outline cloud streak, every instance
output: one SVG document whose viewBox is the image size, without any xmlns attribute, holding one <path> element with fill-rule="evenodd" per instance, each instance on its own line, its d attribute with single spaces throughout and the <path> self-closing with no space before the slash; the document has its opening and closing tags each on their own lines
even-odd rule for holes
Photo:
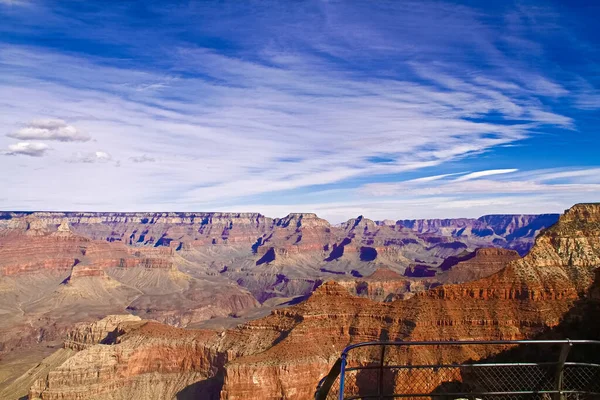
<svg viewBox="0 0 600 400">
<path fill-rule="evenodd" d="M 469 173 L 460 177 L 455 179 L 455 182 L 459 182 L 471 180 L 489 176 L 505 174 L 517 172 L 519 169 L 496 169 L 494 170 L 488 170 L 480 171 Z"/>
<path fill-rule="evenodd" d="M 491 196 L 509 194 L 532 194 L 539 193 L 548 194 L 562 192 L 576 193 L 580 194 L 585 193 L 600 194 L 600 169 L 593 168 L 558 171 L 538 170 L 520 173 L 515 169 L 481 171 L 464 175 L 460 178 L 450 179 L 434 176 L 435 180 L 426 178 L 393 183 L 379 183 L 365 185 L 361 190 L 376 196 L 385 197 L 394 196 L 404 193 L 417 193 L 421 196 L 462 195 L 467 196 L 480 195 Z M 508 174 L 508 176 L 495 179 L 490 177 Z M 561 179 L 568 178 L 566 182 L 556 182 Z"/>
<path fill-rule="evenodd" d="M 156 96 L 137 98 L 140 93 L 115 83 L 135 80 L 139 73 L 89 65 L 84 61 L 47 53 L 31 54 L 27 49 L 15 48 L 4 54 L 4 63 L 16 63 L 27 72 L 27 83 L 11 90 L 19 97 L 11 101 L 44 111 L 54 104 L 57 112 L 70 115 L 90 133 L 97 132 L 98 140 L 114 152 L 137 148 L 143 143 L 154 146 L 146 148 L 170 161 L 166 166 L 176 175 L 188 180 L 188 190 L 176 190 L 182 202 L 228 198 L 317 185 L 331 184 L 355 177 L 405 172 L 438 165 L 528 137 L 537 128 L 550 122 L 546 119 L 521 122 L 541 106 L 532 98 L 508 97 L 499 90 L 484 89 L 487 94 L 474 93 L 469 82 L 465 89 L 444 90 L 427 83 L 401 82 L 385 79 L 363 80 L 348 74 L 324 69 L 315 75 L 303 60 L 289 60 L 284 67 L 277 68 L 205 52 L 187 52 L 189 65 L 203 64 L 203 70 L 228 76 L 227 87 L 194 78 L 174 80 L 170 90 L 179 97 L 177 102 Z M 500 108 L 493 102 L 497 94 L 514 104 L 507 118 L 519 118 L 519 123 L 506 124 L 470 120 L 473 115 L 484 115 Z M 40 91 L 38 65 L 52 65 L 56 71 L 67 71 L 60 79 L 71 82 L 68 86 L 44 84 L 47 90 Z M 191 168 L 208 173 L 185 178 L 179 172 L 183 158 Z M 383 157 L 390 161 L 385 163 L 369 162 L 370 157 Z M 75 158 L 83 162 L 96 161 L 87 154 Z M 44 125 L 46 135 L 61 123 Z M 210 93 L 210 98 L 197 98 L 196 92 Z M 161 78 L 145 73 L 145 79 L 153 81 Z M 77 65 L 77 73 L 71 74 L 68 66 Z M 133 155 L 128 157 L 135 162 L 143 159 Z M 91 76 L 104 77 L 105 84 Z M 104 91 L 110 81 L 113 91 Z M 87 88 L 89 81 L 99 88 Z M 282 157 L 294 162 L 280 163 Z"/>
<path fill-rule="evenodd" d="M 544 43 L 533 42 L 538 36 L 527 33 L 533 11 L 518 9 L 508 16 L 503 9 L 484 14 L 479 10 L 447 3 L 422 2 L 367 6 L 359 1 L 344 8 L 334 3 L 316 2 L 291 12 L 285 4 L 238 5 L 233 17 L 227 10 L 202 4 L 182 8 L 153 6 L 149 13 L 161 21 L 129 21 L 131 15 L 118 7 L 108 10 L 82 11 L 75 22 L 60 7 L 49 10 L 39 4 L 38 13 L 46 17 L 48 30 L 73 36 L 73 42 L 91 44 L 69 51 L 31 45 L 0 45 L 0 116 L 9 135 L 0 137 L 0 147 L 10 149 L 11 140 L 57 141 L 54 151 L 45 154 L 46 165 L 16 165 L 16 157 L 1 157 L 0 168 L 18 168 L 38 192 L 32 193 L 22 181 L 3 176 L 2 180 L 14 193 L 5 207 L 39 203 L 39 197 L 60 209 L 123 209 L 134 203 L 141 210 L 186 210 L 260 207 L 290 199 L 325 210 L 334 210 L 313 200 L 334 204 L 344 197 L 365 208 L 372 196 L 409 196 L 412 191 L 438 198 L 449 195 L 457 205 L 469 205 L 465 196 L 499 193 L 537 195 L 541 199 L 546 193 L 571 190 L 588 193 L 591 186 L 558 186 L 525 176 L 536 160 L 525 166 L 515 144 L 536 146 L 549 137 L 576 135 L 579 121 L 563 104 L 590 104 L 594 91 L 592 84 L 569 85 L 550 69 L 538 68 L 528 54 L 535 51 L 536 62 L 544 59 Z M 55 197 L 49 178 L 59 175 L 67 187 L 96 182 L 66 197 Z M 28 20 L 12 26 L 34 36 L 35 14 Z M 499 149 L 515 149 L 508 161 L 496 157 Z M 586 185 L 594 182 L 575 182 L 573 177 L 562 177 L 561 185 Z M 210 36 L 233 45 L 210 48 Z M 120 173 L 106 167 L 108 161 L 120 165 Z M 77 170 L 64 161 L 89 164 Z M 154 54 L 147 54 L 147 42 L 156 43 Z M 62 32 L 68 22 L 78 25 L 78 29 Z M 496 13 L 501 19 L 494 24 L 484 22 Z M 184 42 L 178 38 L 181 28 L 189 35 Z M 318 197 L 327 189 L 336 195 Z M 505 28 L 512 40 L 503 42 Z"/>
</svg>

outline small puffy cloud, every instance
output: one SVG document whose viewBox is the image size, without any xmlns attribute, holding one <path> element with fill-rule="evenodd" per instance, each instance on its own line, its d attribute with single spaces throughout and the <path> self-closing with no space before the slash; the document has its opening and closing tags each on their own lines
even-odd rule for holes
<svg viewBox="0 0 600 400">
<path fill-rule="evenodd" d="M 154 162 L 156 161 L 155 158 L 145 155 L 141 155 L 143 156 L 130 157 L 130 160 L 136 163 L 143 163 L 150 162 Z"/>
<path fill-rule="evenodd" d="M 101 163 L 108 162 L 112 160 L 112 156 L 108 153 L 103 151 L 95 151 L 97 152 L 85 153 L 80 153 L 82 152 L 75 153 L 73 157 L 68 161 L 74 163 L 94 163 L 98 162 Z"/>
<path fill-rule="evenodd" d="M 112 159 L 111 155 L 105 152 L 101 151 L 97 151 L 94 153 L 97 160 L 102 161 L 108 161 Z"/>
<path fill-rule="evenodd" d="M 3 152 L 6 155 L 25 155 L 35 157 L 40 157 L 44 156 L 46 152 L 49 148 L 49 146 L 45 144 L 36 142 L 19 142 L 19 143 L 8 145 L 8 151 Z"/>
<path fill-rule="evenodd" d="M 91 140 L 89 136 L 81 132 L 73 126 L 68 124 L 64 121 L 59 119 L 44 119 L 42 120 L 36 120 L 31 122 L 24 127 L 13 133 L 8 134 L 7 136 L 12 138 L 24 140 L 49 140 L 65 142 L 71 142 L 78 141 L 83 142 Z"/>
</svg>

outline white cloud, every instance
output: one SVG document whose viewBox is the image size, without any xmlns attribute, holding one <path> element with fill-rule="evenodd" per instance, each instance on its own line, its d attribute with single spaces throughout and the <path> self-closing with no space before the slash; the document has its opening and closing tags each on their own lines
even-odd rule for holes
<svg viewBox="0 0 600 400">
<path fill-rule="evenodd" d="M 457 182 L 465 181 L 479 178 L 488 176 L 504 174 L 513 173 L 518 171 L 518 169 L 496 169 L 490 170 L 479 171 L 467 174 L 455 179 L 454 181 Z"/>
<path fill-rule="evenodd" d="M 103 151 L 94 151 L 96 152 L 84 153 L 79 152 L 74 154 L 68 161 L 74 163 L 105 163 L 112 160 L 112 156 L 108 153 Z"/>
<path fill-rule="evenodd" d="M 43 171 L 17 165 L 15 158 L 1 157 L 1 169 L 21 168 L 18 176 L 2 176 L 2 185 L 12 187 L 10 203 L 1 205 L 38 204 L 43 197 L 48 207 L 82 209 L 190 210 L 215 209 L 230 205 L 236 211 L 262 205 L 256 198 L 270 199 L 285 193 L 298 194 L 298 203 L 313 201 L 305 195 L 319 185 L 353 186 L 344 193 L 353 194 L 362 182 L 373 180 L 379 175 L 394 176 L 407 171 L 428 170 L 432 176 L 397 185 L 369 185 L 345 205 L 336 208 L 328 197 L 317 208 L 331 214 L 346 212 L 356 215 L 380 205 L 391 215 L 405 204 L 373 202 L 372 194 L 404 197 L 423 190 L 424 195 L 406 205 L 408 211 L 420 206 L 430 212 L 439 201 L 465 205 L 459 189 L 470 195 L 485 196 L 484 190 L 507 190 L 519 196 L 534 188 L 538 198 L 567 188 L 519 185 L 516 171 L 464 173 L 453 183 L 456 174 L 445 174 L 445 163 L 460 162 L 462 171 L 474 171 L 469 161 L 499 146 L 510 146 L 547 131 L 575 126 L 558 97 L 574 95 L 548 75 L 554 71 L 536 68 L 539 64 L 520 61 L 496 47 L 503 28 L 489 27 L 474 10 L 442 3 L 386 3 L 385 10 L 363 19 L 359 4 L 344 7 L 333 2 L 318 2 L 312 23 L 280 23 L 279 18 L 267 18 L 270 24 L 256 23 L 252 16 L 213 18 L 204 31 L 235 32 L 242 52 L 221 53 L 196 47 L 156 46 L 170 51 L 154 54 L 161 63 L 140 65 L 134 53 L 127 61 L 79 57 L 42 49 L 6 45 L 0 51 L 0 117 L 8 132 L 20 132 L 20 124 L 35 115 L 68 116 L 79 132 L 92 132 L 95 142 L 72 141 L 68 153 L 77 152 L 71 161 L 91 164 L 79 169 L 60 161 L 66 157 L 57 150 L 49 154 Z M 135 50 L 135 37 L 116 24 L 92 37 L 110 39 Z M 67 187 L 86 187 L 64 196 L 49 183 L 58 175 Z M 289 204 L 286 212 L 307 209 L 300 204 Z M 80 37 L 92 34 L 82 21 Z M 90 151 L 103 148 L 107 158 Z M 0 147 L 6 148 L 7 137 L 0 137 Z M 121 168 L 106 168 L 107 159 Z M 569 184 L 594 183 L 569 180 Z M 143 37 L 144 52 L 149 38 Z M 503 186 L 498 179 L 512 182 Z"/>
<path fill-rule="evenodd" d="M 366 79 L 325 67 L 316 71 L 302 58 L 289 59 L 282 67 L 267 66 L 211 53 L 187 51 L 181 66 L 228 78 L 227 85 L 215 84 L 197 78 L 173 79 L 166 99 L 151 91 L 137 91 L 130 87 L 162 79 L 152 74 L 99 66 L 85 60 L 44 52 L 31 53 L 28 49 L 10 47 L 0 54 L 0 61 L 16 66 L 29 77 L 16 86 L 10 81 L 0 81 L 1 93 L 11 93 L 10 99 L 0 96 L 0 116 L 17 124 L 26 113 L 40 113 L 52 107 L 57 114 L 71 115 L 86 132 L 102 132 L 95 143 L 117 159 L 129 158 L 132 151 L 142 155 L 130 158 L 133 162 L 147 161 L 148 165 L 115 176 L 105 184 L 121 194 L 117 204 L 131 204 L 144 197 L 150 209 L 188 209 L 211 208 L 226 201 L 232 205 L 236 198 L 339 182 L 349 178 L 398 173 L 435 166 L 517 141 L 533 134 L 548 119 L 515 125 L 469 120 L 471 116 L 500 111 L 513 118 L 527 119 L 531 111 L 541 108 L 539 101 L 528 92 L 517 92 L 512 86 L 507 90 L 453 76 L 458 85 L 451 89 L 440 89 L 434 84 L 378 79 Z M 99 186 L 75 193 L 73 201 L 88 203 L 101 201 L 109 209 L 117 208 Z M 82 146 L 70 162 L 95 163 L 105 161 Z M 38 79 L 40 64 L 57 72 L 56 78 L 71 84 L 43 82 Z M 54 162 L 52 169 L 65 180 L 74 179 L 77 171 L 66 171 Z M 369 162 L 370 157 L 387 157 L 391 162 Z M 160 165 L 149 160 L 160 156 Z M 45 185 L 40 182 L 39 189 L 45 192 Z M 44 179 L 38 172 L 35 179 Z"/>
<path fill-rule="evenodd" d="M 8 145 L 8 151 L 3 152 L 6 155 L 25 155 L 35 157 L 41 157 L 45 155 L 49 148 L 46 144 L 35 142 L 19 142 L 19 143 Z"/>
<path fill-rule="evenodd" d="M 582 195 L 588 193 L 600 193 L 600 169 L 588 169 L 557 171 L 540 170 L 528 171 L 516 174 L 517 170 L 497 170 L 481 171 L 466 175 L 458 179 L 437 179 L 433 182 L 422 179 L 417 179 L 394 183 L 382 183 L 368 184 L 360 188 L 362 192 L 381 197 L 396 196 L 403 193 L 416 193 L 421 196 L 461 195 L 466 196 L 479 195 L 489 197 L 510 194 L 542 194 L 569 193 Z M 511 174 L 512 175 L 498 180 L 488 179 L 475 179 L 488 176 Z M 553 183 L 551 181 L 562 178 L 570 178 L 567 182 Z"/>
<path fill-rule="evenodd" d="M 68 124 L 64 121 L 59 119 L 41 119 L 32 121 L 22 128 L 13 133 L 6 135 L 9 137 L 21 140 L 45 140 L 67 142 L 77 141 L 84 142 L 90 140 L 89 136 L 79 131 L 73 126 Z"/>
</svg>

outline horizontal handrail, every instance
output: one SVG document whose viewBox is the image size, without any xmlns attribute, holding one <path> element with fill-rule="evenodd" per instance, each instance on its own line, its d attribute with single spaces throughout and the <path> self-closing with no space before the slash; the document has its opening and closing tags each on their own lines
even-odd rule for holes
<svg viewBox="0 0 600 400">
<path fill-rule="evenodd" d="M 417 346 L 456 345 L 509 345 L 532 344 L 593 344 L 600 345 L 600 341 L 594 340 L 576 340 L 564 339 L 562 340 L 521 340 L 499 341 L 462 340 L 452 341 L 412 341 L 374 342 L 365 342 L 353 344 L 348 346 L 342 351 L 342 355 L 347 355 L 348 351 L 356 348 L 368 346 Z"/>
<path fill-rule="evenodd" d="M 454 393 L 448 392 L 442 393 L 433 393 L 401 394 L 375 395 L 362 395 L 347 397 L 343 399 L 348 400 L 377 399 L 384 398 L 418 397 L 440 397 L 465 396 L 465 392 L 458 392 Z M 469 392 L 468 396 L 492 396 L 515 395 L 527 395 L 550 394 L 579 394 L 584 395 L 589 393 L 581 391 L 570 391 L 566 390 L 560 391 L 556 390 L 548 391 L 541 391 L 519 391 L 483 392 Z"/>
<path fill-rule="evenodd" d="M 526 363 L 517 362 L 519 363 L 491 363 L 469 364 L 437 364 L 415 365 L 408 364 L 404 365 L 384 365 L 384 369 L 417 369 L 440 368 L 469 368 L 492 367 L 514 367 L 537 366 L 552 366 L 560 363 L 556 361 L 554 362 Z M 366 366 L 353 367 L 344 369 L 346 372 L 350 371 L 370 369 L 380 369 L 381 365 L 364 365 Z M 596 367 L 600 368 L 600 364 L 565 362 L 564 366 L 581 366 Z"/>
</svg>

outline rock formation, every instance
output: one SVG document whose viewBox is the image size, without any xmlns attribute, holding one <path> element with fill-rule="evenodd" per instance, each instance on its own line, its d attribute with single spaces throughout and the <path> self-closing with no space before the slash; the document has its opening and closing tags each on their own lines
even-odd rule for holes
<svg viewBox="0 0 600 400">
<path fill-rule="evenodd" d="M 493 274 L 504 268 L 509 262 L 520 258 L 518 253 L 514 250 L 510 250 L 499 248 L 482 248 L 472 252 L 466 252 L 460 255 L 447 258 L 439 267 L 444 272 L 436 278 L 443 283 L 461 283 L 476 280 Z"/>
<path fill-rule="evenodd" d="M 184 326 L 215 317 L 224 317 L 260 305 L 248 291 L 224 277 L 207 275 L 192 276 L 181 271 L 187 264 L 173 248 L 145 246 L 136 247 L 120 242 L 93 239 L 79 234 L 64 217 L 53 220 L 40 219 L 35 215 L 26 215 L 22 220 L 18 218 L 3 220 L 4 226 L 0 231 L 0 332 L 0 375 L 8 377 L 0 383 L 0 388 L 9 385 L 11 380 L 39 361 L 75 323 L 96 320 L 110 314 L 128 312 L 178 326 Z M 31 360 L 18 364 L 18 368 L 11 368 L 10 360 Z"/>
<path fill-rule="evenodd" d="M 377 301 L 390 302 L 399 299 L 407 299 L 418 293 L 439 285 L 438 279 L 408 279 L 394 271 L 386 268 L 379 268 L 372 274 L 364 278 L 359 278 L 352 280 L 342 281 L 338 281 L 339 284 L 347 289 L 349 293 L 356 296 L 365 297 Z"/>
<path fill-rule="evenodd" d="M 318 381 L 328 370 L 343 347 L 350 343 L 375 340 L 417 340 L 514 339 L 531 338 L 558 327 L 565 315 L 580 315 L 574 310 L 584 304 L 597 303 L 600 256 L 600 204 L 575 205 L 563 215 L 557 224 L 543 232 L 528 255 L 510 262 L 506 267 L 490 276 L 466 283 L 445 285 L 418 293 L 409 299 L 384 302 L 353 296 L 340 284 L 333 282 L 322 284 L 306 301 L 290 307 L 275 310 L 268 316 L 225 331 L 187 330 L 162 325 L 155 322 L 136 322 L 118 331 L 110 344 L 100 344 L 88 347 L 76 353 L 33 385 L 30 392 L 31 399 L 121 399 L 139 396 L 150 399 L 198 397 L 219 399 L 310 399 Z M 459 361 L 491 355 L 454 353 L 441 355 L 445 359 Z M 430 357 L 434 354 L 409 354 L 404 357 Z M 385 271 L 376 275 L 392 275 Z M 493 255 L 475 254 L 484 258 Z"/>
<path fill-rule="evenodd" d="M 98 321 L 91 323 L 79 323 L 68 333 L 63 347 L 79 351 L 90 347 L 96 344 L 113 344 L 122 328 L 121 325 L 142 321 L 139 317 L 127 314 L 121 315 L 109 315 Z"/>
</svg>

